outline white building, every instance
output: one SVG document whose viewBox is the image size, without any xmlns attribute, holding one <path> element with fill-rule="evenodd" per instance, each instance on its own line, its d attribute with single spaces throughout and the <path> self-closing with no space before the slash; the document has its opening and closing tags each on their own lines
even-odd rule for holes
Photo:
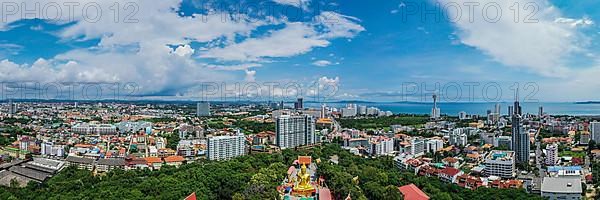
<svg viewBox="0 0 600 200">
<path fill-rule="evenodd" d="M 582 194 L 582 183 L 580 177 L 544 177 L 541 188 L 541 196 L 545 198 L 550 200 L 565 199 L 571 200 L 582 199 L 581 192 Z"/>
<path fill-rule="evenodd" d="M 431 139 L 427 141 L 426 144 L 425 152 L 430 153 L 434 153 L 438 151 L 443 148 L 443 146 L 444 142 L 442 140 L 438 139 Z"/>
<path fill-rule="evenodd" d="M 41 146 L 40 151 L 41 155 L 52 157 L 64 157 L 64 145 L 55 145 L 51 142 L 45 142 L 41 144 Z"/>
<path fill-rule="evenodd" d="M 371 107 L 367 108 L 367 115 L 373 115 L 371 116 L 375 115 L 378 115 L 380 110 L 378 108 L 374 107 Z"/>
<path fill-rule="evenodd" d="M 470 119 L 467 117 L 467 113 L 464 111 L 462 111 L 458 113 L 459 120 L 463 120 Z"/>
<path fill-rule="evenodd" d="M 349 104 L 344 108 L 342 108 L 342 117 L 352 117 L 356 116 L 358 112 L 356 104 Z"/>
<path fill-rule="evenodd" d="M 503 178 L 512 178 L 515 171 L 514 151 L 504 151 L 492 150 L 486 157 L 484 161 L 484 174 L 488 176 L 497 176 Z"/>
<path fill-rule="evenodd" d="M 230 136 L 217 136 L 208 138 L 207 147 L 207 156 L 208 160 L 223 160 L 230 159 L 236 157 L 245 155 L 245 137 L 241 132 L 236 135 Z"/>
<path fill-rule="evenodd" d="M 394 151 L 394 143 L 393 139 L 382 136 L 378 137 L 375 137 L 370 139 L 368 146 L 368 150 L 369 154 L 376 156 L 383 155 L 390 153 Z"/>
<path fill-rule="evenodd" d="M 551 166 L 556 165 L 558 162 L 558 145 L 556 144 L 551 144 L 546 146 L 546 155 L 545 164 Z"/>
<path fill-rule="evenodd" d="M 282 149 L 298 147 L 299 146 L 312 145 L 316 143 L 315 132 L 315 121 L 313 117 L 309 115 L 282 115 L 276 119 L 276 145 Z"/>
<path fill-rule="evenodd" d="M 415 157 L 417 157 L 423 155 L 425 151 L 425 142 L 423 139 L 419 138 L 412 138 L 414 139 L 410 140 L 411 146 L 411 154 Z"/>
<path fill-rule="evenodd" d="M 116 126 L 109 124 L 96 124 L 81 123 L 77 124 L 71 128 L 72 132 L 80 134 L 116 134 L 117 130 Z"/>
<path fill-rule="evenodd" d="M 367 106 L 361 105 L 359 106 L 358 107 L 358 114 L 361 115 L 366 115 L 367 113 Z"/>
<path fill-rule="evenodd" d="M 455 129 L 450 133 L 449 138 L 449 143 L 450 145 L 459 146 L 466 146 L 468 141 L 468 138 L 466 133 L 464 133 L 463 129 Z"/>
</svg>

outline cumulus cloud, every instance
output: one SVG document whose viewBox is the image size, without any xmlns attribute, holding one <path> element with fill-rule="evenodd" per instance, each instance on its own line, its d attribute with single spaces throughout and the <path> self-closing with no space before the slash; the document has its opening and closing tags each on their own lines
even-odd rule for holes
<svg viewBox="0 0 600 200">
<path fill-rule="evenodd" d="M 194 91 L 194 87 L 200 83 L 215 81 L 235 81 L 240 78 L 234 73 L 245 73 L 245 81 L 254 82 L 257 71 L 253 68 L 260 67 L 265 58 L 290 57 L 308 52 L 315 48 L 329 46 L 329 40 L 341 37 L 352 37 L 365 29 L 356 23 L 358 19 L 338 14 L 329 13 L 342 24 L 327 24 L 319 22 L 288 22 L 286 18 L 274 19 L 258 19 L 242 14 L 229 19 L 218 13 L 181 15 L 177 13 L 181 5 L 181 0 L 144 1 L 140 0 L 130 1 L 139 9 L 135 16 L 126 22 L 123 15 L 117 23 L 112 16 L 103 15 L 98 21 L 91 22 L 83 17 L 94 17 L 82 13 L 82 7 L 87 4 L 97 4 L 105 11 L 110 10 L 115 1 L 98 1 L 84 0 L 78 2 L 79 6 L 71 16 L 63 15 L 61 19 L 50 21 L 57 24 L 69 24 L 62 29 L 54 32 L 62 41 L 84 41 L 98 38 L 100 43 L 90 48 L 74 49 L 47 59 L 40 59 L 32 64 L 18 64 L 8 59 L 0 61 L 0 79 L 7 81 L 21 81 L 32 80 L 45 82 L 135 82 L 139 87 L 139 95 L 183 95 Z M 263 37 L 253 38 L 250 33 L 260 27 L 284 24 L 284 29 L 272 30 Z M 15 14 L 0 22 L 0 30 L 4 31 L 12 29 L 9 24 L 23 19 L 20 14 Z M 38 0 L 22 0 L 16 2 L 18 6 L 24 3 L 28 5 L 38 2 L 45 6 L 46 1 Z M 299 0 L 299 7 L 310 5 L 307 0 Z M 72 1 L 64 0 L 53 1 L 61 6 Z M 25 18 L 43 18 L 43 16 L 30 15 Z M 216 62 L 209 61 L 203 58 L 215 58 Z M 197 48 L 192 48 L 196 44 L 203 44 Z M 240 43 L 237 38 L 245 38 Z M 44 16 L 56 16 L 51 13 Z M 282 0 L 277 3 L 285 4 Z"/>
<path fill-rule="evenodd" d="M 561 12 L 545 0 L 524 1 L 520 0 L 498 1 L 492 0 L 479 1 L 480 6 L 473 9 L 475 13 L 469 13 L 468 6 L 460 9 L 450 9 L 446 10 L 449 16 L 462 16 L 458 19 L 453 20 L 456 27 L 460 30 L 458 34 L 461 43 L 477 48 L 497 61 L 508 66 L 525 69 L 545 76 L 556 77 L 562 77 L 570 70 L 566 67 L 563 58 L 582 49 L 585 44 L 585 40 L 578 32 L 577 28 L 578 24 L 591 24 L 591 20 L 576 20 L 561 18 Z M 512 16 L 502 15 L 498 17 L 492 12 L 495 7 L 490 8 L 488 12 L 482 14 L 484 5 L 498 5 L 501 11 L 509 11 L 516 2 L 522 6 L 532 2 L 540 9 L 530 20 L 522 16 L 517 23 Z M 453 2 L 463 6 L 469 0 L 438 0 L 443 6 Z"/>
<path fill-rule="evenodd" d="M 195 50 L 190 47 L 192 46 L 188 45 L 185 45 L 177 47 L 174 53 L 182 57 L 188 56 L 194 53 Z"/>
<path fill-rule="evenodd" d="M 260 61 L 266 58 L 274 58 L 294 56 L 308 52 L 315 48 L 330 46 L 329 40 L 339 38 L 350 38 L 354 37 L 359 33 L 366 30 L 361 25 L 357 24 L 358 19 L 333 12 L 322 12 L 322 14 L 316 17 L 316 23 L 286 22 L 284 28 L 272 32 L 266 36 L 257 38 L 250 38 L 238 43 L 232 44 L 224 47 L 211 49 L 201 54 L 202 58 L 213 58 L 226 61 Z"/>
</svg>

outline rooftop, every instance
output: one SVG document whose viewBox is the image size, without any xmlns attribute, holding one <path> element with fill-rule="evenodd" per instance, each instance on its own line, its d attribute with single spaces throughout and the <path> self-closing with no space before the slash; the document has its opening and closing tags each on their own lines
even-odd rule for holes
<svg viewBox="0 0 600 200">
<path fill-rule="evenodd" d="M 428 200 L 429 198 L 426 194 L 415 185 L 414 184 L 410 184 L 408 185 L 407 185 L 399 187 L 400 192 L 403 194 L 404 198 L 404 199 L 411 200 Z"/>
<path fill-rule="evenodd" d="M 68 156 L 66 159 L 66 161 L 76 163 L 88 164 L 92 164 L 94 161 L 94 159 L 81 157 L 72 156 Z"/>
<path fill-rule="evenodd" d="M 576 193 L 580 194 L 582 191 L 581 177 L 544 177 L 542 184 L 541 190 L 542 192 L 563 193 Z"/>
<path fill-rule="evenodd" d="M 124 159 L 99 159 L 98 161 L 98 165 L 118 166 L 124 166 L 126 163 Z"/>
</svg>

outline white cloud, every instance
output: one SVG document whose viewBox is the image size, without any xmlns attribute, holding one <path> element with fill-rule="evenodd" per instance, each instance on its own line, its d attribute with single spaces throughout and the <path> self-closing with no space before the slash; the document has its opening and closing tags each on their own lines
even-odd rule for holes
<svg viewBox="0 0 600 200">
<path fill-rule="evenodd" d="M 329 46 L 329 40 L 341 37 L 351 37 L 365 29 L 357 24 L 342 24 L 352 22 L 358 19 L 347 16 L 332 14 L 341 24 L 334 25 L 317 22 L 287 22 L 285 18 L 264 20 L 251 18 L 244 15 L 237 15 L 236 20 L 226 19 L 220 14 L 194 14 L 190 16 L 180 16 L 176 13 L 181 3 L 180 0 L 149 1 L 135 0 L 133 2 L 140 10 L 134 17 L 137 21 L 133 23 L 115 22 L 112 16 L 103 15 L 98 22 L 86 22 L 80 9 L 75 9 L 74 19 L 68 19 L 63 15 L 63 19 L 53 22 L 59 24 L 74 23 L 54 33 L 63 41 L 100 39 L 99 44 L 91 48 L 74 49 L 47 59 L 41 59 L 33 64 L 18 64 L 8 59 L 0 62 L 0 79 L 7 81 L 21 81 L 32 80 L 45 82 L 135 82 L 140 86 L 139 95 L 162 95 L 166 94 L 181 95 L 192 92 L 192 88 L 202 82 L 219 81 L 235 81 L 236 77 L 233 71 L 244 72 L 246 81 L 254 82 L 257 71 L 250 68 L 262 66 L 259 62 L 266 62 L 265 58 L 288 57 L 306 53 L 315 48 Z M 238 43 L 234 42 L 237 37 L 250 37 L 251 32 L 261 26 L 285 24 L 285 28 L 273 31 L 265 36 L 258 38 L 248 38 Z M 109 11 L 115 1 L 97 1 L 85 0 L 78 2 L 80 7 L 89 3 L 96 3 L 101 6 L 103 11 Z M 6 21 L 0 22 L 0 30 L 12 29 L 6 25 L 21 19 L 20 14 L 8 16 Z M 28 5 L 39 2 L 44 6 L 47 2 L 39 0 L 21 0 L 18 5 L 24 2 Z M 224 61 L 237 61 L 224 64 L 217 62 L 208 62 L 203 58 L 213 58 Z M 195 49 L 191 47 L 192 42 L 208 44 Z M 304 8 L 309 5 L 308 1 L 300 0 L 298 5 Z M 71 1 L 65 0 L 53 1 L 61 5 Z"/>
<path fill-rule="evenodd" d="M 561 14 L 555 7 L 545 0 L 524 1 L 520 0 L 499 1 L 491 0 L 478 1 L 480 6 L 474 9 L 474 13 L 470 15 L 468 7 L 462 7 L 457 14 L 457 9 L 447 9 L 450 17 L 461 15 L 460 20 L 455 20 L 454 24 L 460 29 L 459 36 L 461 43 L 477 48 L 497 61 L 511 67 L 522 68 L 545 76 L 558 77 L 564 76 L 569 70 L 565 65 L 563 58 L 574 52 L 580 51 L 584 44 L 582 37 L 572 25 L 557 22 Z M 513 15 L 501 15 L 497 22 L 493 22 L 495 15 L 493 7 L 485 13 L 488 18 L 484 18 L 483 6 L 487 4 L 498 4 L 503 12 L 510 11 L 511 6 L 518 2 L 521 6 L 531 2 L 538 6 L 539 10 L 533 18 L 538 22 L 529 23 L 524 22 L 525 15 L 521 16 L 518 22 L 514 22 Z M 437 0 L 444 5 L 451 3 L 462 5 L 469 0 L 452 1 L 448 0 Z M 585 21 L 579 23 L 590 23 Z M 469 16 L 473 16 L 471 20 Z"/>
<path fill-rule="evenodd" d="M 251 38 L 239 43 L 234 44 L 221 48 L 215 48 L 201 54 L 201 57 L 208 58 L 216 58 L 221 60 L 258 61 L 262 58 L 287 57 L 293 56 L 305 53 L 312 50 L 315 47 L 324 47 L 330 45 L 329 41 L 321 39 L 315 38 L 315 33 L 313 28 L 302 23 L 288 23 L 285 28 L 273 32 L 268 36 L 260 38 Z"/>
<path fill-rule="evenodd" d="M 220 48 L 214 48 L 200 54 L 204 58 L 214 58 L 226 61 L 261 61 L 265 58 L 273 58 L 288 57 L 306 53 L 315 48 L 330 46 L 329 40 L 339 38 L 350 38 L 354 37 L 359 33 L 365 30 L 361 25 L 357 24 L 358 19 L 333 12 L 324 12 L 316 17 L 318 23 L 309 23 L 289 22 L 285 23 L 285 28 L 274 31 L 266 36 L 258 38 L 250 38 L 238 43 L 233 44 Z"/>
<path fill-rule="evenodd" d="M 185 57 L 193 54 L 194 53 L 194 49 L 192 49 L 190 45 L 185 45 L 177 47 L 174 53 L 182 57 Z"/>
<path fill-rule="evenodd" d="M 256 81 L 255 77 L 256 73 L 256 71 L 252 70 L 246 70 L 245 73 L 246 73 L 245 80 L 248 82 L 254 82 Z"/>
<path fill-rule="evenodd" d="M 334 64 L 329 61 L 325 60 L 319 60 L 312 63 L 312 64 L 316 66 L 323 67 L 328 66 Z"/>
<path fill-rule="evenodd" d="M 272 0 L 275 2 L 279 4 L 284 5 L 292 6 L 304 9 L 305 10 L 307 10 L 309 5 L 310 5 L 310 0 Z"/>
<path fill-rule="evenodd" d="M 594 24 L 594 22 L 589 18 L 585 17 L 580 19 L 564 18 L 560 17 L 555 20 L 555 22 L 560 23 L 562 23 L 570 25 L 571 27 L 575 27 L 579 26 L 586 27 Z"/>
</svg>

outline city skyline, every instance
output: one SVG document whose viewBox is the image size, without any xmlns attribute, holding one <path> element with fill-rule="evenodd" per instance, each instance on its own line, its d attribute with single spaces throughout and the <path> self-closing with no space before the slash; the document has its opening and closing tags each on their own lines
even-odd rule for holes
<svg viewBox="0 0 600 200">
<path fill-rule="evenodd" d="M 527 19 L 524 1 L 482 1 L 479 8 L 491 3 L 497 3 L 503 14 L 494 24 L 486 21 L 495 16 L 476 8 L 473 23 L 468 20 L 466 1 L 379 1 L 372 3 L 361 2 L 309 1 L 224 1 L 218 5 L 203 2 L 171 0 L 158 3 L 132 1 L 131 6 L 139 8 L 139 12 L 127 18 L 127 5 L 119 5 L 121 15 L 115 15 L 112 2 L 98 2 L 103 15 L 96 23 L 80 9 L 92 1 L 81 2 L 72 19 L 44 20 L 56 15 L 40 12 L 22 17 L 22 4 L 18 0 L 15 14 L 6 13 L 0 25 L 0 35 L 11 40 L 0 40 L 1 79 L 7 82 L 25 82 L 56 83 L 69 82 L 92 83 L 133 83 L 137 84 L 136 99 L 197 99 L 202 83 L 222 82 L 246 84 L 251 83 L 301 83 L 305 89 L 303 96 L 315 95 L 309 85 L 315 85 L 318 91 L 324 84 L 339 88 L 328 100 L 411 101 L 410 92 L 403 90 L 402 84 L 417 83 L 425 91 L 443 90 L 449 84 L 458 83 L 465 98 L 468 83 L 480 83 L 474 99 L 482 100 L 481 88 L 488 83 L 498 83 L 503 91 L 500 100 L 509 101 L 512 96 L 509 88 L 517 81 L 524 90 L 527 83 L 534 83 L 538 89 L 534 96 L 541 101 L 592 101 L 600 99 L 595 78 L 600 72 L 597 40 L 598 2 L 586 1 L 571 4 L 558 0 L 536 0 L 531 2 L 540 9 Z M 519 2 L 521 15 L 516 16 L 510 6 Z M 263 8 L 276 8 L 274 12 L 263 13 Z M 460 11 L 462 18 L 452 21 L 448 16 L 458 16 Z M 246 5 L 256 5 L 256 9 L 245 11 Z M 224 16 L 235 13 L 237 21 Z M 460 5 L 457 11 L 447 5 Z M 48 6 L 42 1 L 40 11 Z M 264 91 L 256 91 L 255 95 L 264 95 Z"/>
</svg>

